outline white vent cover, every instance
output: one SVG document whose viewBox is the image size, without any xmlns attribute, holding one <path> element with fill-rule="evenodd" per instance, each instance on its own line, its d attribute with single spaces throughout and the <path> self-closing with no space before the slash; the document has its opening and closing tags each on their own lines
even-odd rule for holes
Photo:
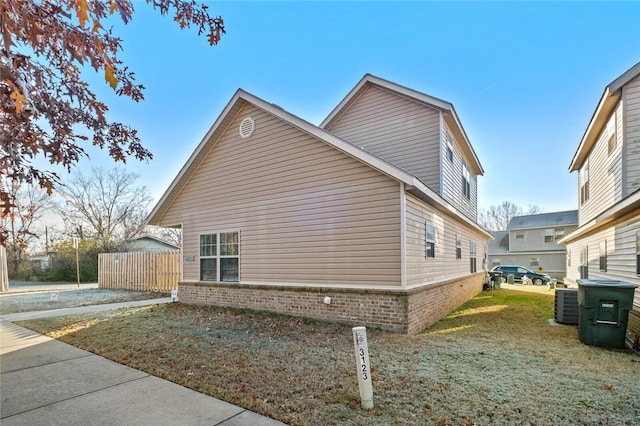
<svg viewBox="0 0 640 426">
<path fill-rule="evenodd" d="M 239 127 L 239 134 L 242 138 L 246 138 L 252 135 L 254 131 L 255 127 L 255 125 L 254 121 L 251 117 L 247 117 L 242 120 L 242 121 Z"/>
</svg>

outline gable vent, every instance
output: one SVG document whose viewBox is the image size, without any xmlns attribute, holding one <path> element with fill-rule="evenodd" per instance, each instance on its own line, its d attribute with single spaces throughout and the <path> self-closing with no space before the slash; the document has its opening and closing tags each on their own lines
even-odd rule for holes
<svg viewBox="0 0 640 426">
<path fill-rule="evenodd" d="M 251 117 L 247 117 L 242 120 L 242 121 L 239 127 L 239 134 L 242 138 L 246 138 L 252 135 L 254 131 L 255 127 L 255 125 L 254 121 Z"/>
</svg>

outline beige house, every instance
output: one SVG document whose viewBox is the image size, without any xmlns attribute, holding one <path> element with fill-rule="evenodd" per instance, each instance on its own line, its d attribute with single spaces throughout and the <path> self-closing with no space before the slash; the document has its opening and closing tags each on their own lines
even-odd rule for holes
<svg viewBox="0 0 640 426">
<path fill-rule="evenodd" d="M 570 172 L 578 172 L 579 228 L 560 241 L 567 246 L 567 281 L 573 282 L 581 278 L 622 280 L 640 285 L 640 62 L 606 87 L 570 165 Z M 630 316 L 628 329 L 636 335 L 640 335 L 640 290 L 636 290 L 633 310 Z"/>
<path fill-rule="evenodd" d="M 406 333 L 417 333 L 482 290 L 486 244 L 491 236 L 476 223 L 477 199 L 477 176 L 484 172 L 452 105 L 446 102 L 367 74 L 318 127 L 242 90 L 237 91 L 149 216 L 149 224 L 183 228 L 183 276 L 178 288 L 181 302 L 249 308 L 368 325 Z"/>
</svg>

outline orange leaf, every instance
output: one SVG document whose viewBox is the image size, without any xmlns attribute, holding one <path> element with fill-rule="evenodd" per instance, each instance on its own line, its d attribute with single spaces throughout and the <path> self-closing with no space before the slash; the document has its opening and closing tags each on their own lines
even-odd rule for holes
<svg viewBox="0 0 640 426">
<path fill-rule="evenodd" d="M 109 13 L 112 14 L 118 10 L 118 7 L 115 0 L 111 0 L 110 5 Z"/>
<path fill-rule="evenodd" d="M 14 101 L 14 104 L 16 109 L 16 113 L 21 113 L 24 109 L 24 107 L 27 103 L 26 97 L 22 94 L 16 85 L 10 80 L 3 80 L 4 83 L 8 84 L 11 88 L 10 98 Z"/>
<path fill-rule="evenodd" d="M 79 20 L 80 26 L 84 28 L 85 25 L 88 19 L 88 13 L 89 7 L 87 1 L 88 0 L 76 0 L 75 4 L 76 12 L 77 15 Z"/>
<path fill-rule="evenodd" d="M 105 68 L 105 80 L 108 82 L 112 89 L 114 89 L 117 87 L 118 81 L 117 77 L 115 75 L 115 69 L 110 65 L 106 65 Z"/>
</svg>

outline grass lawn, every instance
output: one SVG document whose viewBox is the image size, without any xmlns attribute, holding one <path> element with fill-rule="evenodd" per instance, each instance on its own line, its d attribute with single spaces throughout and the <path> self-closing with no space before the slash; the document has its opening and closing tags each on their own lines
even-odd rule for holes
<svg viewBox="0 0 640 426">
<path fill-rule="evenodd" d="M 553 293 L 504 289 L 482 293 L 421 334 L 409 337 L 369 328 L 368 335 L 375 407 L 371 410 L 360 409 L 351 326 L 258 312 L 176 304 L 136 308 L 90 315 L 20 322 L 24 326 L 119 362 L 290 424 L 319 425 L 573 425 L 577 424 L 640 425 L 640 358 L 631 351 L 587 346 L 578 341 L 577 327 L 549 325 L 548 319 L 553 317 Z"/>
</svg>

